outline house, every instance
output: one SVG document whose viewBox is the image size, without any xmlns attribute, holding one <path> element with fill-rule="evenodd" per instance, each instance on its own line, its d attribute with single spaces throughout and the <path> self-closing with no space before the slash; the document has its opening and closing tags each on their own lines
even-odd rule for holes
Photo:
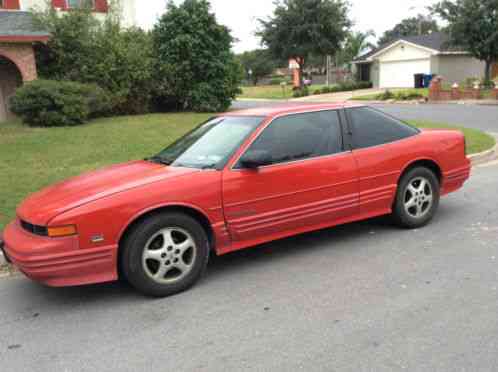
<svg viewBox="0 0 498 372">
<path fill-rule="evenodd" d="M 33 24 L 33 19 L 30 10 L 35 9 L 43 10 L 49 4 L 61 13 L 90 4 L 96 17 L 104 19 L 109 10 L 108 0 L 52 0 L 48 3 L 44 0 L 0 0 L 0 122 L 4 121 L 11 116 L 8 107 L 9 99 L 23 82 L 31 81 L 37 79 L 37 71 L 33 47 L 34 43 L 44 43 L 48 41 L 50 36 L 47 32 L 37 29 Z M 126 27 L 137 25 L 136 10 L 136 0 L 121 0 L 122 23 Z"/>
<path fill-rule="evenodd" d="M 90 6 L 97 18 L 103 19 L 108 12 L 110 0 L 51 0 L 48 2 L 45 0 L 0 0 L 0 10 L 12 10 L 29 11 L 33 9 L 40 10 L 46 10 L 47 4 L 51 4 L 51 6 L 61 12 L 69 11 L 72 9 L 86 7 Z M 137 26 L 137 0 L 121 0 L 120 6 L 121 8 L 121 21 L 125 27 Z"/>
<path fill-rule="evenodd" d="M 450 45 L 448 35 L 443 33 L 433 33 L 428 35 L 404 37 L 373 50 L 359 57 L 353 61 L 357 78 L 361 81 L 371 81 L 376 88 L 405 88 L 414 87 L 414 74 L 433 74 L 441 76 L 449 83 L 460 83 L 467 78 L 484 78 L 485 63 L 478 60 L 462 49 Z"/>
</svg>

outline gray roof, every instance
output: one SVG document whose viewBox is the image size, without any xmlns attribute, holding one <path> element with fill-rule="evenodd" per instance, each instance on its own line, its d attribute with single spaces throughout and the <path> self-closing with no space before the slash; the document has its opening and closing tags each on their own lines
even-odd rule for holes
<svg viewBox="0 0 498 372">
<path fill-rule="evenodd" d="M 397 42 L 401 40 L 424 47 L 435 50 L 442 53 L 447 52 L 464 51 L 463 49 L 458 47 L 451 44 L 449 35 L 441 32 L 436 32 L 426 35 L 422 35 L 402 37 L 395 40 L 391 42 L 374 49 L 371 51 L 355 59 L 355 62 L 359 62 L 367 60 L 368 58 L 384 49 L 389 47 Z"/>
<path fill-rule="evenodd" d="M 23 36 L 42 37 L 46 37 L 50 34 L 46 31 L 42 30 L 34 25 L 33 17 L 32 13 L 28 12 L 20 11 L 0 11 L 0 36 Z"/>
</svg>

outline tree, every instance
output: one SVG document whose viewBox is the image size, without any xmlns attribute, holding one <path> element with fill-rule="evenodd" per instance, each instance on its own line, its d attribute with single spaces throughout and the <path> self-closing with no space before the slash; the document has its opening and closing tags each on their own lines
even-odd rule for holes
<svg viewBox="0 0 498 372">
<path fill-rule="evenodd" d="M 257 85 L 258 81 L 262 78 L 271 74 L 277 66 L 277 64 L 267 49 L 258 49 L 258 50 L 248 51 L 243 53 L 238 57 L 244 69 L 244 76 L 251 80 L 254 85 Z"/>
<path fill-rule="evenodd" d="M 371 37 L 375 37 L 375 32 L 372 30 L 370 30 L 366 32 L 352 32 L 348 34 L 344 47 L 339 56 L 338 61 L 340 65 L 346 64 L 350 65 L 353 60 L 359 56 L 368 49 L 373 49 L 374 45 L 367 40 Z"/>
<path fill-rule="evenodd" d="M 420 14 L 415 17 L 408 18 L 403 20 L 399 23 L 392 29 L 387 31 L 383 34 L 379 40 L 378 45 L 385 45 L 393 41 L 405 36 L 424 35 L 430 34 L 432 32 L 436 32 L 440 31 L 440 27 L 435 19 Z"/>
<path fill-rule="evenodd" d="M 322 55 L 335 54 L 340 48 L 352 24 L 349 18 L 349 2 L 342 0 L 277 0 L 273 16 L 268 19 L 259 19 L 261 28 L 257 33 L 273 55 L 278 58 L 293 59 L 298 63 L 301 77 L 302 77 L 307 59 L 312 55 Z"/>
<path fill-rule="evenodd" d="M 451 1 L 445 0 L 436 4 L 432 9 L 435 13 L 448 22 L 448 30 L 451 37 L 451 41 L 453 45 L 464 48 L 468 51 L 476 58 L 485 62 L 485 81 L 489 86 L 491 79 L 491 72 L 492 64 L 498 60 L 498 0 L 459 0 Z"/>
<path fill-rule="evenodd" d="M 231 102 L 239 92 L 240 78 L 240 66 L 231 50 L 233 39 L 228 28 L 217 23 L 215 16 L 210 10 L 210 3 L 205 0 L 185 0 L 179 7 L 171 0 L 167 6 L 167 12 L 163 15 L 155 26 L 153 32 L 153 40 L 155 63 L 155 76 L 157 83 L 158 104 L 161 109 L 172 109 L 202 111 L 224 111 L 230 106 Z"/>
<path fill-rule="evenodd" d="M 127 29 L 122 29 L 116 10 L 112 8 L 106 20 L 100 23 L 92 13 L 91 9 L 76 9 L 61 15 L 50 6 L 46 12 L 35 13 L 35 18 L 38 25 L 50 32 L 51 37 L 46 45 L 38 45 L 36 49 L 36 56 L 40 77 L 45 79 L 71 81 L 85 83 L 97 84 L 109 93 L 112 102 L 110 114 L 134 114 L 143 113 L 149 110 L 149 105 L 152 82 L 152 45 L 150 35 L 142 30 L 133 28 Z M 113 5 L 119 5 L 117 1 L 112 1 Z"/>
</svg>

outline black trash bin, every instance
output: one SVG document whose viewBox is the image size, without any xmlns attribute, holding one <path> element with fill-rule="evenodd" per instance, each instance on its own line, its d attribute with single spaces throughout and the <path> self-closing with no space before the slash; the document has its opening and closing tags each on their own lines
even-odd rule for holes
<svg viewBox="0 0 498 372">
<path fill-rule="evenodd" d="M 415 82 L 414 87 L 415 88 L 423 88 L 424 86 L 424 74 L 415 74 L 414 77 Z"/>
</svg>

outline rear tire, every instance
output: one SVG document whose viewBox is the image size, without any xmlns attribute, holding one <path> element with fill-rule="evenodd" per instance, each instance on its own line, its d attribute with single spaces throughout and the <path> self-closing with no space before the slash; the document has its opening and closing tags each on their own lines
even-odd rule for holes
<svg viewBox="0 0 498 372">
<path fill-rule="evenodd" d="M 440 199 L 440 187 L 439 182 L 435 174 L 427 168 L 423 167 L 417 167 L 410 170 L 402 176 L 398 188 L 392 216 L 396 224 L 404 228 L 408 228 L 412 229 L 422 227 L 428 224 L 434 216 L 438 208 Z"/>
<path fill-rule="evenodd" d="M 139 223 L 132 231 L 124 242 L 121 258 L 121 267 L 130 284 L 143 294 L 154 297 L 164 297 L 176 294 L 186 290 L 193 286 L 201 277 L 207 266 L 209 254 L 209 241 L 206 233 L 200 223 L 190 216 L 180 213 L 164 213 L 151 216 Z"/>
</svg>

